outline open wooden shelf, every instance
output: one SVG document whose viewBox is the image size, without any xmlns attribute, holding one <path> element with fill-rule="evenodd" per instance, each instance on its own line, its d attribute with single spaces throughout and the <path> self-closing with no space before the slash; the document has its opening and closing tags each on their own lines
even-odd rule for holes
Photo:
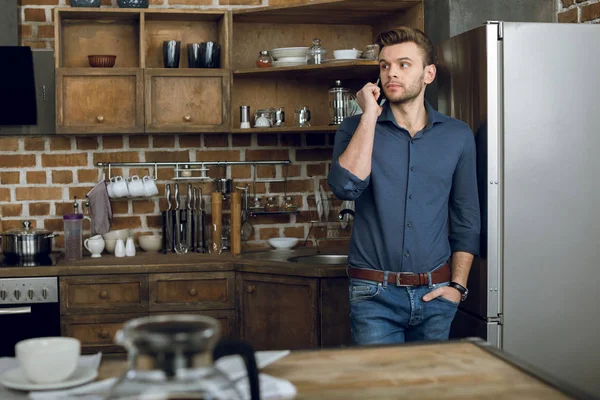
<svg viewBox="0 0 600 400">
<path fill-rule="evenodd" d="M 239 134 L 262 133 L 317 133 L 332 132 L 336 132 L 339 126 L 313 126 L 304 128 L 292 126 L 286 126 L 288 127 L 274 128 L 258 128 L 242 129 L 236 128 L 229 130 L 233 134 Z"/>
<path fill-rule="evenodd" d="M 375 80 L 379 72 L 379 63 L 375 60 L 352 60 L 350 61 L 335 61 L 317 65 L 304 65 L 288 67 L 255 68 L 239 69 L 233 71 L 234 78 L 241 78 L 250 77 L 254 78 L 265 77 L 278 77 L 301 78 L 309 77 L 316 79 L 328 79 L 332 80 L 343 79 L 358 79 Z"/>
</svg>

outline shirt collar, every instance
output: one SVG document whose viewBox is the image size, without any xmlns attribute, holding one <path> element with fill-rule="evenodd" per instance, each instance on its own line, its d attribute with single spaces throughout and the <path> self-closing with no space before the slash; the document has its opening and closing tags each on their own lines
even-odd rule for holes
<svg viewBox="0 0 600 400">
<path fill-rule="evenodd" d="M 437 123 L 442 123 L 448 120 L 450 118 L 445 115 L 435 110 L 426 99 L 425 101 L 425 105 L 428 115 L 427 127 L 431 127 Z M 390 121 L 395 123 L 395 119 L 391 109 L 387 100 L 383 105 L 383 109 L 381 114 L 378 118 L 378 122 Z"/>
</svg>

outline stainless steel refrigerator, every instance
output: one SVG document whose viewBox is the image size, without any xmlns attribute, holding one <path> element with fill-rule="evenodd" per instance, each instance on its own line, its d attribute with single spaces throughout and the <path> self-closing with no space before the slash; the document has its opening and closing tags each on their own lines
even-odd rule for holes
<svg viewBox="0 0 600 400">
<path fill-rule="evenodd" d="M 600 249 L 600 71 L 600 24 L 572 24 L 491 22 L 449 39 L 438 46 L 439 111 L 469 123 L 475 135 L 478 155 L 478 181 L 482 220 L 481 256 L 476 258 L 469 279 L 469 298 L 461 305 L 452 327 L 452 337 L 479 336 L 529 364 L 593 395 L 600 394 Z"/>
</svg>

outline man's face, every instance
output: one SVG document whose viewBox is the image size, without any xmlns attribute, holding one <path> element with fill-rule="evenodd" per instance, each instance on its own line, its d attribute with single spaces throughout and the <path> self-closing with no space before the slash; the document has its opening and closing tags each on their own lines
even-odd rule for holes
<svg viewBox="0 0 600 400">
<path fill-rule="evenodd" d="M 383 89 L 385 96 L 391 104 L 400 104 L 410 102 L 419 96 L 424 90 L 427 84 L 431 83 L 435 76 L 435 65 L 424 66 L 424 56 L 422 51 L 414 42 L 406 42 L 404 43 L 383 47 L 379 57 L 380 63 L 380 76 Z"/>
</svg>

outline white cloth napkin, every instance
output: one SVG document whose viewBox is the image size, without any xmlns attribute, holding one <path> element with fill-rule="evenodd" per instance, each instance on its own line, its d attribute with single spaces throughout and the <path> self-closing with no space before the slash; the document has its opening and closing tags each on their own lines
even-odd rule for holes
<svg viewBox="0 0 600 400">
<path fill-rule="evenodd" d="M 78 368 L 93 368 L 97 369 L 99 366 L 101 361 L 102 353 L 98 353 L 93 355 L 85 355 L 80 357 L 77 369 Z M 5 400 L 21 400 L 28 399 L 28 395 L 27 392 L 17 391 L 6 388 L 0 384 L 0 399 Z M 15 357 L 0 357 L 0 375 L 14 368 L 18 368 L 19 364 Z M 49 393 L 47 392 L 30 392 L 35 393 Z"/>
<path fill-rule="evenodd" d="M 101 380 L 77 387 L 63 390 L 30 392 L 29 394 L 10 390 L 0 386 L 0 400 L 64 400 L 73 399 L 100 400 L 107 396 L 110 389 L 118 379 L 116 378 Z M 230 380 L 235 382 L 238 392 L 244 394 L 245 399 L 250 399 L 250 393 L 248 381 L 245 377 L 246 373 L 244 362 L 240 356 L 227 356 L 218 360 L 215 364 Z M 267 400 L 293 399 L 297 393 L 295 386 L 288 381 L 264 374 L 259 375 L 261 398 Z M 264 351 L 255 353 L 258 368 L 261 369 L 287 355 L 291 352 L 287 351 Z M 2 360 L 9 360 L 13 366 L 6 369 L 8 370 L 19 365 L 14 358 L 0 358 L 0 372 L 2 372 Z M 97 368 L 100 362 L 101 353 L 93 356 L 82 356 L 81 359 L 92 357 L 98 357 L 96 367 Z M 79 362 L 89 362 L 89 359 Z"/>
</svg>

